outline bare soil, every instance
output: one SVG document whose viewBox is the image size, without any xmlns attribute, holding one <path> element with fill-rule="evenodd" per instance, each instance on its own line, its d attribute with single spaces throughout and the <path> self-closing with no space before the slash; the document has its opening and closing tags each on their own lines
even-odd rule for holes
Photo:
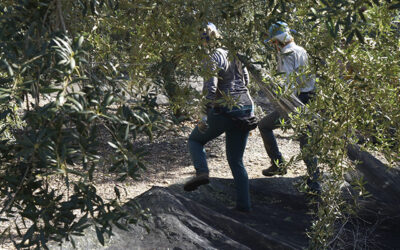
<svg viewBox="0 0 400 250">
<path fill-rule="evenodd" d="M 164 131 L 163 134 L 152 141 L 146 138 L 142 138 L 136 142 L 138 147 L 143 147 L 148 153 L 145 157 L 146 165 L 146 169 L 140 171 L 140 176 L 137 180 L 129 179 L 122 182 L 117 182 L 113 176 L 108 173 L 106 160 L 100 165 L 95 177 L 98 194 L 105 200 L 115 198 L 114 186 L 117 186 L 121 192 L 121 202 L 125 203 L 150 189 L 151 187 L 156 186 L 166 187 L 175 184 L 183 183 L 189 179 L 195 173 L 187 147 L 187 140 L 190 133 L 197 123 L 194 122 L 185 122 L 179 130 Z M 270 165 L 270 161 L 265 151 L 258 129 L 255 129 L 250 133 L 244 157 L 244 161 L 249 178 L 264 178 L 261 172 Z M 225 135 L 220 136 L 206 145 L 206 149 L 210 173 L 210 177 L 221 178 L 233 178 L 226 159 L 225 150 Z M 278 144 L 283 155 L 287 159 L 298 154 L 300 149 L 298 141 L 292 139 L 292 131 L 284 132 L 278 128 L 275 132 Z M 304 162 L 300 161 L 289 167 L 286 177 L 295 177 L 303 175 L 307 172 Z M 100 149 L 106 155 L 112 152 L 112 148 L 106 145 L 106 139 Z M 10 242 L 2 243 L 0 249 L 14 249 Z M 0 230 L 7 227 L 6 223 L 1 223 Z M 64 185 L 58 182 L 59 188 L 62 189 Z M 281 183 L 277 182 L 277 185 L 287 185 L 287 183 Z M 292 187 L 294 191 L 296 187 Z"/>
<path fill-rule="evenodd" d="M 167 186 L 185 182 L 195 173 L 187 147 L 187 139 L 191 131 L 196 124 L 192 122 L 186 124 L 179 132 L 168 131 L 153 141 L 143 140 L 138 143 L 148 151 L 148 155 L 145 157 L 147 169 L 141 172 L 141 177 L 137 180 L 129 180 L 119 183 L 116 182 L 105 175 L 99 178 L 97 185 L 99 191 L 103 198 L 113 197 L 114 193 L 114 184 L 124 189 L 122 200 L 127 201 L 141 194 L 154 186 Z M 252 131 L 249 137 L 244 157 L 244 162 L 249 178 L 259 178 L 264 177 L 261 172 L 271 164 L 268 156 L 265 151 L 261 137 L 257 129 Z M 226 159 L 225 150 L 225 136 L 223 135 L 206 144 L 206 150 L 211 177 L 224 178 L 233 178 Z M 285 133 L 278 128 L 275 132 L 278 144 L 283 155 L 287 159 L 298 154 L 300 150 L 298 141 L 292 139 L 293 132 L 289 131 Z M 301 161 L 289 167 L 286 177 L 296 177 L 306 174 L 306 168 L 304 163 Z"/>
</svg>

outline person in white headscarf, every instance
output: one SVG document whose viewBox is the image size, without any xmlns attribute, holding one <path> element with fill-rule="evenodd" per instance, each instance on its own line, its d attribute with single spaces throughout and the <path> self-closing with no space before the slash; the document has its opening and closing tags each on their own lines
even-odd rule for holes
<svg viewBox="0 0 400 250">
<path fill-rule="evenodd" d="M 285 22 L 278 21 L 269 27 L 269 38 L 264 41 L 266 43 L 271 43 L 277 52 L 278 68 L 278 72 L 285 73 L 287 78 L 286 85 L 287 88 L 293 88 L 294 93 L 305 105 L 309 102 L 315 94 L 315 77 L 311 74 L 301 74 L 308 64 L 308 54 L 304 48 L 296 44 L 289 28 Z M 263 140 L 266 151 L 271 160 L 271 166 L 261 172 L 264 176 L 282 175 L 286 174 L 287 170 L 283 167 L 284 160 L 278 146 L 272 130 L 279 126 L 279 122 L 280 116 L 278 111 L 274 111 L 261 119 L 258 125 L 259 130 Z M 320 186 L 318 181 L 319 173 L 317 166 L 317 161 L 315 157 L 306 155 L 303 159 L 311 176 L 307 182 L 309 187 L 315 191 L 320 191 Z M 305 133 L 300 136 L 300 145 L 302 149 L 307 145 L 308 138 Z M 294 83 L 290 82 L 290 75 L 298 72 L 299 75 Z"/>
</svg>

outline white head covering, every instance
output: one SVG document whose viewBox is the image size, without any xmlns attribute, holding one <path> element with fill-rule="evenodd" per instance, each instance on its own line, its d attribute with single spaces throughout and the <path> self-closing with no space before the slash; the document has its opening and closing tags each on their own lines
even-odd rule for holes
<svg viewBox="0 0 400 250">
<path fill-rule="evenodd" d="M 269 35 L 269 38 L 264 41 L 265 42 L 276 40 L 281 41 L 279 42 L 285 43 L 291 41 L 293 38 L 291 34 L 291 31 L 288 26 L 287 23 L 280 21 L 278 21 L 270 26 L 268 31 Z"/>
</svg>

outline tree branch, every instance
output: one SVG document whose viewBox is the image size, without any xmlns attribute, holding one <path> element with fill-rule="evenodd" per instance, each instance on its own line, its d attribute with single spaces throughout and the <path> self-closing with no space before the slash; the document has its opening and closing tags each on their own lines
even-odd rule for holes
<svg viewBox="0 0 400 250">
<path fill-rule="evenodd" d="M 367 190 L 371 192 L 376 200 L 387 205 L 384 209 L 388 209 L 391 206 L 399 206 L 400 202 L 400 170 L 396 168 L 390 168 L 372 155 L 370 153 L 363 150 L 358 146 L 354 144 L 348 144 L 346 149 L 348 156 L 351 160 L 356 162 L 356 168 L 358 172 L 362 174 L 367 182 Z M 294 112 L 297 108 L 305 105 L 295 96 L 293 94 L 287 98 L 276 95 L 272 90 L 271 85 L 265 84 L 264 78 L 261 69 L 253 64 L 250 59 L 243 55 L 238 55 L 239 58 L 246 66 L 256 82 L 266 95 L 269 100 L 275 107 L 283 117 L 287 117 L 289 113 Z"/>
<path fill-rule="evenodd" d="M 57 2 L 56 1 L 57 5 L 57 11 L 58 15 L 61 25 L 63 31 L 65 34 L 67 30 L 66 29 L 66 28 L 64 20 L 62 13 L 62 7 L 61 2 L 60 0 L 56 0 Z"/>
</svg>

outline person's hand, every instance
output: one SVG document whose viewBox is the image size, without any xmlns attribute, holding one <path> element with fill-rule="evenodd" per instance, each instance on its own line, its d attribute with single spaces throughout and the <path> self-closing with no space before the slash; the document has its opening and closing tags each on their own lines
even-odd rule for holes
<svg viewBox="0 0 400 250">
<path fill-rule="evenodd" d="M 198 125 L 198 129 L 201 133 L 205 133 L 205 132 L 208 128 L 209 126 L 207 122 L 207 116 L 203 116 L 201 120 L 199 121 L 197 127 Z"/>
</svg>

